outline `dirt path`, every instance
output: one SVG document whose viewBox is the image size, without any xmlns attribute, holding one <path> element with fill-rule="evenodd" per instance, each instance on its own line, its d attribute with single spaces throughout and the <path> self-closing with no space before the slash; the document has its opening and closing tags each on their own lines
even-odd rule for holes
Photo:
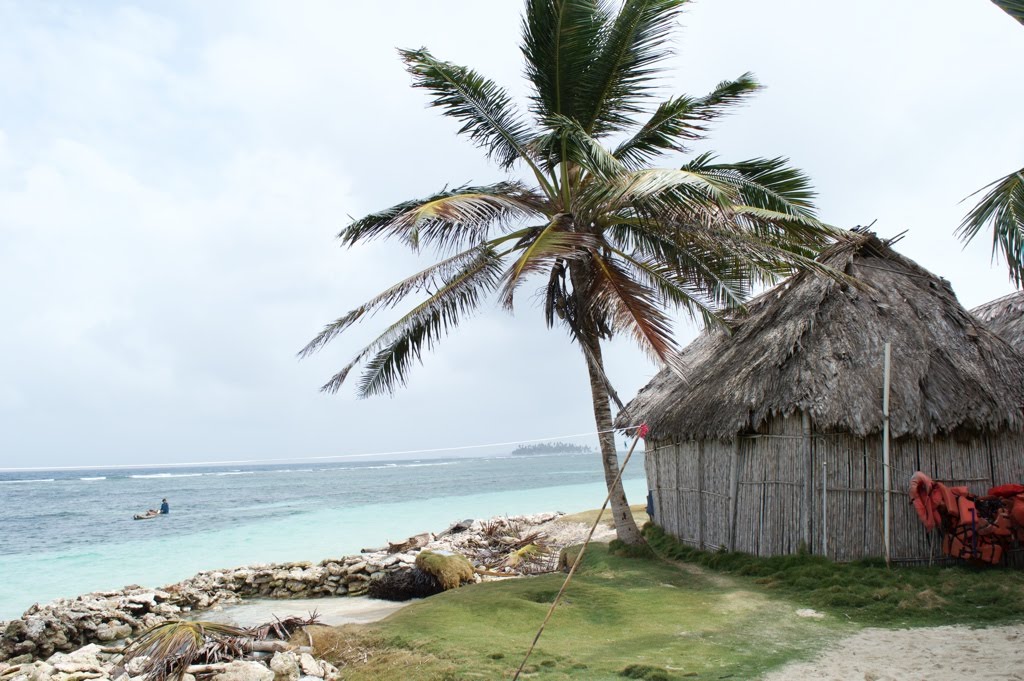
<svg viewBox="0 0 1024 681">
<path fill-rule="evenodd" d="M 898 630 L 870 628 L 837 642 L 811 661 L 789 665 L 764 677 L 764 681 L 964 681 L 990 680 L 1011 681 L 1024 680 L 1024 624 L 982 629 L 971 629 L 959 626 Z"/>
</svg>

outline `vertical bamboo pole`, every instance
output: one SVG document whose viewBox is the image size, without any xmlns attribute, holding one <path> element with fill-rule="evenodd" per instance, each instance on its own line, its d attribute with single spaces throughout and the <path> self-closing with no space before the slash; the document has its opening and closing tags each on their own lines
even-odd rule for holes
<svg viewBox="0 0 1024 681">
<path fill-rule="evenodd" d="M 738 434 L 733 441 L 733 452 L 730 467 L 729 515 L 728 542 L 728 551 L 735 551 L 737 527 L 738 521 L 737 515 L 738 503 L 740 438 Z"/>
<path fill-rule="evenodd" d="M 827 461 L 822 461 L 822 519 L 821 523 L 822 535 L 822 555 L 827 558 L 828 556 L 828 544 L 827 521 L 828 516 L 827 493 Z"/>
<path fill-rule="evenodd" d="M 703 475 L 703 469 L 705 464 L 704 457 L 704 439 L 698 442 L 696 481 L 698 512 L 698 522 L 697 543 L 699 550 L 704 550 L 705 544 L 705 520 L 704 497 L 702 481 Z"/>
<path fill-rule="evenodd" d="M 883 528 L 884 554 L 887 566 L 889 566 L 891 558 L 890 551 L 891 542 L 890 501 L 891 484 L 890 467 L 890 433 L 890 416 L 889 412 L 890 390 L 890 365 L 891 343 L 885 343 L 884 348 L 883 414 Z"/>
<path fill-rule="evenodd" d="M 801 506 L 802 528 L 802 541 L 806 550 L 811 552 L 812 530 L 813 469 L 812 452 L 811 421 L 809 412 L 801 410 L 802 422 L 802 456 L 804 460 L 803 483 L 803 494 Z"/>
</svg>

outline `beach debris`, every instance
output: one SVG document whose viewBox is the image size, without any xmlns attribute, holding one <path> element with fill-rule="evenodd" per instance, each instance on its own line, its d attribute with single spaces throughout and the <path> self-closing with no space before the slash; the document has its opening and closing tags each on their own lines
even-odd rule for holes
<svg viewBox="0 0 1024 681">
<path fill-rule="evenodd" d="M 385 572 L 370 581 L 367 590 L 367 596 L 376 599 L 398 602 L 402 602 L 417 598 L 423 598 L 440 593 L 444 590 L 434 576 L 417 568 L 397 570 Z"/>
<path fill-rule="evenodd" d="M 431 575 L 435 578 L 443 590 L 448 590 L 456 588 L 465 583 L 474 581 L 474 568 L 471 562 L 463 556 L 443 549 L 437 550 L 423 550 L 417 556 L 415 565 L 418 569 Z"/>
<path fill-rule="evenodd" d="M 415 549 L 421 549 L 434 540 L 434 534 L 427 532 L 412 536 L 401 542 L 393 543 L 389 542 L 387 552 L 391 554 L 398 553 L 403 553 Z"/>
</svg>

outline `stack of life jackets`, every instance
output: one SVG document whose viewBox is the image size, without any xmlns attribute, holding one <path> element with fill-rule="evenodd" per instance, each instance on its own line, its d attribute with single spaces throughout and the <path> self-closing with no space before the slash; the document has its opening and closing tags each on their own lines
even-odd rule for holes
<svg viewBox="0 0 1024 681">
<path fill-rule="evenodd" d="M 998 564 L 1014 539 L 1024 543 L 1024 485 L 1008 484 L 990 488 L 986 496 L 977 496 L 969 493 L 967 487 L 949 487 L 940 482 L 935 482 L 922 472 L 916 472 L 910 480 L 910 497 L 918 516 L 927 530 L 940 529 L 943 533 L 943 552 L 948 556 L 978 563 Z"/>
</svg>

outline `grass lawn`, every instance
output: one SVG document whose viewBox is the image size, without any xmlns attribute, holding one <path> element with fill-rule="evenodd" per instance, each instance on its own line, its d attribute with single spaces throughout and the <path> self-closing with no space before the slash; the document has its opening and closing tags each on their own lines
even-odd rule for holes
<svg viewBox="0 0 1024 681">
<path fill-rule="evenodd" d="M 681 546 L 651 527 L 646 534 L 662 559 L 629 558 L 613 554 L 607 545 L 593 544 L 533 654 L 523 679 L 750 679 L 791 660 L 809 657 L 830 641 L 866 626 L 917 626 L 954 623 L 991 624 L 1024 619 L 1024 576 L 1017 571 L 977 571 L 965 569 L 888 570 L 875 563 L 838 565 L 808 556 L 765 560 L 731 554 L 697 552 Z M 344 680 L 507 679 L 518 666 L 565 575 L 553 574 L 531 578 L 486 583 L 445 592 L 403 609 L 376 625 L 316 628 L 316 652 L 340 664 Z M 810 607 L 826 614 L 823 619 L 802 618 L 795 612 Z"/>
</svg>

